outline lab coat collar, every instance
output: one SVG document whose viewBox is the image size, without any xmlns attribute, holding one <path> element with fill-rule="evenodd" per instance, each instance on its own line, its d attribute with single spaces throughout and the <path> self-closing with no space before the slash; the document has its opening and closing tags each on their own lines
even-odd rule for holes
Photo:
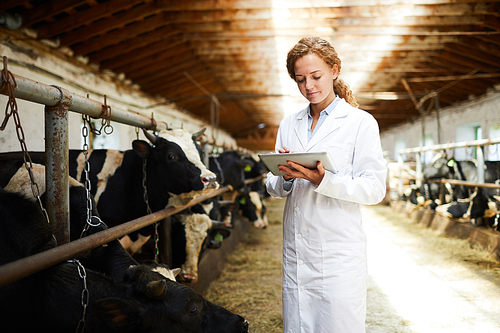
<svg viewBox="0 0 500 333">
<path fill-rule="evenodd" d="M 294 130 L 302 147 L 303 151 L 309 151 L 317 144 L 326 136 L 332 132 L 339 128 L 340 124 L 337 119 L 341 118 L 346 117 L 349 111 L 348 104 L 342 98 L 338 103 L 312 138 L 310 142 L 307 142 L 308 120 L 308 112 L 309 106 L 307 107 L 297 114 L 297 124 Z"/>
</svg>

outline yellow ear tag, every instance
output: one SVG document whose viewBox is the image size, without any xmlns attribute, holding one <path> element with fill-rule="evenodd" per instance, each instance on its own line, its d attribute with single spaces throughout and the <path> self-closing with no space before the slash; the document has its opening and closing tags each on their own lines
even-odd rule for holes
<svg viewBox="0 0 500 333">
<path fill-rule="evenodd" d="M 250 172 L 251 170 L 251 166 L 250 165 L 246 165 L 244 169 L 245 172 Z"/>
<path fill-rule="evenodd" d="M 450 167 L 454 167 L 455 161 L 456 160 L 452 159 L 448 161 L 447 166 Z"/>
<path fill-rule="evenodd" d="M 246 204 L 246 200 L 244 197 L 240 199 L 239 202 L 241 205 L 245 205 Z"/>
</svg>

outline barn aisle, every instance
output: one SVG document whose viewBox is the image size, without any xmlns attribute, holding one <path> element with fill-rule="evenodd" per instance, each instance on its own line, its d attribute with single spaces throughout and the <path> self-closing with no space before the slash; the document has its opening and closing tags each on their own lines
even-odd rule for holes
<svg viewBox="0 0 500 333">
<path fill-rule="evenodd" d="M 423 333 L 500 332 L 500 319 L 498 307 L 500 303 L 500 264 L 486 252 L 470 248 L 467 241 L 442 237 L 432 231 L 412 222 L 403 213 L 396 213 L 388 206 L 368 206 L 363 208 L 365 227 L 367 231 L 369 271 L 366 333 Z M 284 200 L 268 201 L 270 226 L 267 230 L 251 230 L 229 259 L 224 271 L 218 280 L 212 282 L 205 295 L 210 300 L 242 315 L 249 320 L 251 333 L 264 333 L 282 332 L 281 301 L 281 262 L 282 212 Z"/>
<path fill-rule="evenodd" d="M 368 241 L 369 283 L 368 298 L 367 333 L 396 332 L 500 332 L 500 319 L 498 306 L 500 302 L 500 264 L 486 252 L 470 248 L 468 241 L 439 236 L 431 230 L 411 222 L 404 214 L 396 214 L 388 207 L 382 206 L 364 207 L 364 218 Z"/>
</svg>

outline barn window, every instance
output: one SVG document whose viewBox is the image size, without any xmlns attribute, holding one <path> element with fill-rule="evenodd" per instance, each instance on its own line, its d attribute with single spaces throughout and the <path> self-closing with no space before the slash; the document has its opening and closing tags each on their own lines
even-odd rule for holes
<svg viewBox="0 0 500 333">
<path fill-rule="evenodd" d="M 467 142 L 475 140 L 482 139 L 482 129 L 479 122 L 467 124 L 460 126 L 458 126 L 456 132 L 456 142 Z M 467 147 L 465 148 L 457 148 L 455 151 L 455 158 L 460 161 L 472 160 L 477 158 L 477 154 L 476 147 Z"/>
<path fill-rule="evenodd" d="M 494 145 L 486 146 L 487 148 L 487 160 L 494 161 L 500 161 L 500 144 L 496 144 Z M 489 128 L 488 138 L 493 139 L 500 138 L 500 123 L 497 124 L 493 125 L 492 124 Z"/>
<path fill-rule="evenodd" d="M 424 164 L 430 164 L 435 153 L 431 150 L 426 151 L 422 152 L 421 158 L 421 162 Z M 423 140 L 424 141 L 420 140 L 419 144 L 421 147 L 432 146 L 434 145 L 432 134 L 425 134 Z"/>
<path fill-rule="evenodd" d="M 398 158 L 399 151 L 403 149 L 406 149 L 406 143 L 404 139 L 399 139 L 395 141 L 394 146 L 394 160 L 397 160 Z M 403 161 L 407 161 L 407 157 L 406 154 L 402 154 L 402 157 Z"/>
</svg>

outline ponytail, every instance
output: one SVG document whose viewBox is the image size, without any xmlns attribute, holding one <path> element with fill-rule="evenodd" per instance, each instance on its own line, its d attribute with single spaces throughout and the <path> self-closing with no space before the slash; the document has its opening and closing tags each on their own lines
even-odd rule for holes
<svg viewBox="0 0 500 333">
<path fill-rule="evenodd" d="M 354 107 L 358 107 L 359 105 L 356 98 L 354 97 L 352 92 L 348 85 L 341 79 L 340 78 L 336 78 L 333 82 L 334 92 L 341 98 L 345 99 L 347 103 Z"/>
</svg>

